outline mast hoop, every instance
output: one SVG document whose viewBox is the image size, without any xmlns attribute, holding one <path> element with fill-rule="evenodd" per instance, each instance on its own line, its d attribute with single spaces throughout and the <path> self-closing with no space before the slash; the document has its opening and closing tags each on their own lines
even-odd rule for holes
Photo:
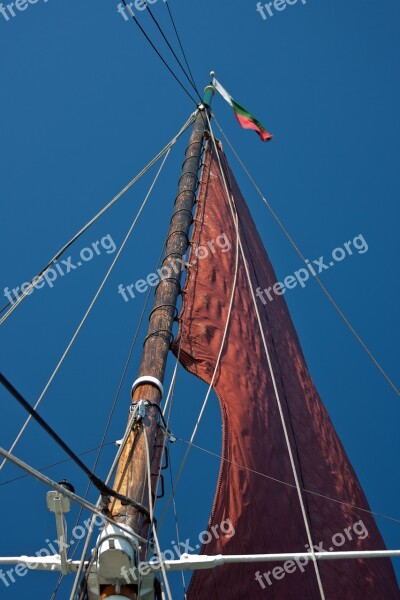
<svg viewBox="0 0 400 600">
<path fill-rule="evenodd" d="M 146 337 L 143 343 L 143 347 L 144 346 L 150 338 L 154 336 L 163 337 L 171 346 L 173 339 L 174 341 L 174 336 L 173 332 L 167 329 L 158 329 L 149 333 Z M 168 334 L 168 340 L 166 336 L 162 335 L 159 334 L 166 333 Z"/>
<path fill-rule="evenodd" d="M 163 396 L 164 389 L 163 385 L 160 380 L 153 376 L 148 375 L 146 376 L 142 376 L 136 379 L 132 385 L 131 394 L 132 398 L 136 389 L 139 385 L 150 384 L 156 387 L 157 387 L 160 392 L 161 396 Z"/>
<path fill-rule="evenodd" d="M 173 283 L 178 287 L 178 294 L 181 294 L 182 292 L 182 287 L 180 281 L 172 277 L 168 278 L 161 279 L 156 288 L 156 292 L 160 285 L 166 282 Z"/>
<path fill-rule="evenodd" d="M 195 203 L 197 199 L 196 192 L 192 190 L 181 190 L 177 195 L 174 202 L 174 206 L 175 206 L 179 198 L 182 194 L 193 194 L 194 198 L 194 203 Z"/>
<path fill-rule="evenodd" d="M 179 314 L 179 311 L 177 307 L 173 304 L 161 304 L 152 309 L 152 310 L 149 316 L 149 319 L 151 319 L 152 315 L 158 310 L 164 308 L 173 308 L 175 312 L 173 319 L 175 321 L 176 321 Z"/>
<path fill-rule="evenodd" d="M 168 245 L 168 243 L 171 237 L 176 235 L 179 234 L 180 234 L 186 237 L 187 243 L 188 246 L 190 241 L 186 231 L 180 230 L 175 230 L 169 235 L 166 241 L 166 245 Z M 177 212 L 174 214 L 177 214 L 178 210 Z M 164 261 L 165 263 L 165 258 Z M 165 282 L 165 279 L 164 280 Z"/>
<path fill-rule="evenodd" d="M 178 184 L 179 186 L 183 177 L 190 176 L 192 176 L 196 181 L 196 191 L 200 183 L 198 175 L 198 171 L 194 172 L 193 171 L 189 171 L 182 174 L 179 179 Z M 187 160 L 193 160 L 193 157 L 191 157 L 185 160 L 183 164 L 184 165 Z M 187 190 L 182 190 L 185 191 Z"/>
<path fill-rule="evenodd" d="M 173 214 L 170 221 L 170 225 L 175 216 L 182 212 L 184 212 L 189 213 L 191 220 L 192 223 L 193 221 L 193 215 L 192 211 L 186 208 L 183 208 L 176 210 Z"/>
<path fill-rule="evenodd" d="M 168 258 L 173 257 L 181 259 L 183 259 L 183 258 L 185 254 L 183 254 L 179 252 L 171 252 L 167 254 L 166 254 L 164 258 L 163 263 L 165 263 Z"/>
</svg>

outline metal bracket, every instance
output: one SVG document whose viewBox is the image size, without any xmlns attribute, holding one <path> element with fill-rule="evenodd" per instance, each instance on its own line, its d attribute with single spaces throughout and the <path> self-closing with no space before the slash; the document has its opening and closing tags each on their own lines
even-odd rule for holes
<svg viewBox="0 0 400 600">
<path fill-rule="evenodd" d="M 55 513 L 58 543 L 60 551 L 61 570 L 63 574 L 68 574 L 69 570 L 67 554 L 67 545 L 64 518 L 64 514 L 70 511 L 71 504 L 69 498 L 61 494 L 57 491 L 49 491 L 46 496 L 47 506 L 50 512 Z"/>
<path fill-rule="evenodd" d="M 135 414 L 134 422 L 136 423 L 145 418 L 146 414 L 146 401 L 142 399 L 140 399 L 140 400 L 130 405 L 130 414 Z"/>
<path fill-rule="evenodd" d="M 170 443 L 174 443 L 178 440 L 177 439 L 171 431 L 161 424 L 159 426 L 162 430 L 163 431 L 165 436 L 170 442 Z"/>
</svg>

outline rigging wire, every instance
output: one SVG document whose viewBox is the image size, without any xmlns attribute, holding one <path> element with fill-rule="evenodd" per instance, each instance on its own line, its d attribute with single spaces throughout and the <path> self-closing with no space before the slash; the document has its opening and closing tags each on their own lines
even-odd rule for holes
<svg viewBox="0 0 400 600">
<path fill-rule="evenodd" d="M 115 442 L 108 442 L 100 446 L 95 447 L 77 454 L 77 456 L 81 457 L 96 451 L 100 449 L 115 445 Z M 38 469 L 42 472 L 71 461 L 71 458 L 68 458 L 61 460 L 45 466 Z M 7 485 L 28 477 L 28 475 L 23 475 L 1 482 L 0 483 L 0 487 Z"/>
<path fill-rule="evenodd" d="M 135 219 L 108 272 L 95 297 L 96 300 L 100 292 L 112 270 L 128 239 L 132 230 L 154 187 L 168 157 L 172 147 L 172 145 L 167 151 L 162 163 L 149 190 L 147 195 Z M 35 406 L 35 410 L 36 410 L 56 373 L 61 365 L 72 344 L 79 332 L 94 303 L 94 300 L 85 315 L 83 320 L 79 326 L 61 360 L 52 375 L 41 396 Z M 91 531 L 87 538 L 87 543 L 85 546 L 84 552 L 76 578 L 73 591 L 71 595 L 72 600 L 78 587 L 79 578 L 83 568 L 83 563 L 87 550 L 93 528 L 91 526 Z M 126 440 L 120 447 L 120 452 L 117 453 L 118 461 L 123 448 L 126 444 Z M 30 421 L 30 417 L 25 423 L 23 430 L 24 430 Z M 114 465 L 111 472 L 112 473 L 116 465 L 116 461 L 114 461 Z M 107 486 L 111 476 L 110 475 L 106 483 Z M 5 459 L 0 467 L 5 464 Z M 55 594 L 57 593 L 58 587 L 56 587 Z M 20 438 L 23 433 L 20 432 Z M 129 433 L 126 439 L 128 439 Z M 15 447 L 15 441 L 13 447 Z M 59 583 L 61 584 L 61 579 Z"/>
<path fill-rule="evenodd" d="M 306 509 L 293 454 L 279 392 L 263 327 L 259 312 L 257 303 L 254 292 L 250 274 L 243 248 L 239 229 L 236 221 L 238 241 L 243 264 L 252 298 L 260 333 L 262 340 L 270 374 L 284 435 L 295 483 L 309 546 L 321 599 L 325 600 L 325 595 L 315 553 L 309 520 L 307 517 Z M 234 199 L 228 188 L 224 170 L 208 114 L 206 113 L 207 118 L 212 141 L 217 158 L 221 175 L 223 180 L 227 198 L 233 219 L 237 218 L 237 213 Z"/>
<path fill-rule="evenodd" d="M 109 483 L 119 461 L 123 451 L 129 438 L 134 421 L 136 415 L 132 415 L 131 419 L 127 426 L 124 437 L 118 452 L 115 458 L 112 466 L 106 479 L 106 483 Z M 93 527 L 89 531 L 81 557 L 80 563 L 80 567 L 76 576 L 74 586 L 69 600 L 74 600 L 74 596 L 76 592 L 82 570 L 84 565 L 84 561 L 86 556 L 93 531 Z M 151 295 L 151 290 L 149 290 L 146 300 L 135 335 L 135 342 L 138 336 Z M 160 254 L 158 260 L 158 265 L 161 264 L 163 254 L 165 253 L 166 240 L 165 240 Z M 50 599 L 54 600 L 54 598 Z"/>
<path fill-rule="evenodd" d="M 388 374 L 381 365 L 366 345 L 360 336 L 322 282 L 316 273 L 313 277 L 328 300 L 358 342 L 367 354 L 375 366 L 396 394 L 400 397 L 400 391 L 391 379 Z M 308 268 L 307 260 L 286 228 L 270 204 L 266 199 L 259 188 L 254 179 L 241 159 L 230 141 L 222 129 L 214 115 L 212 115 L 221 133 L 227 142 L 230 148 L 252 184 L 274 219 L 298 255 Z"/>
<path fill-rule="evenodd" d="M 148 510 L 141 504 L 118 493 L 110 488 L 96 475 L 83 462 L 77 455 L 62 439 L 54 430 L 31 406 L 25 399 L 7 379 L 1 372 L 0 374 L 0 382 L 8 391 L 32 417 L 66 453 L 72 460 L 87 476 L 92 483 L 100 492 L 104 496 L 111 496 L 115 498 L 128 503 L 147 516 L 149 516 Z"/>
<path fill-rule="evenodd" d="M 113 464 L 111 468 L 108 476 L 105 482 L 109 482 L 117 466 L 123 451 L 125 447 L 130 436 L 135 417 L 135 415 L 133 414 L 130 422 L 127 427 L 125 435 Z M 84 549 L 81 558 L 81 565 L 79 570 L 76 576 L 74 587 L 71 594 L 70 600 L 74 600 L 74 595 L 76 591 L 80 575 L 82 571 L 84 561 L 89 545 L 92 533 L 92 530 L 89 530 Z M 141 323 L 144 316 L 146 308 L 150 298 L 151 290 L 149 290 L 145 306 L 142 313 L 141 318 L 137 332 L 138 334 Z M 165 250 L 167 240 L 165 240 L 158 261 L 158 265 L 160 265 L 163 254 Z M 120 483 L 115 487 L 119 490 Z"/>
<path fill-rule="evenodd" d="M 177 375 L 181 353 L 182 339 L 182 335 L 179 342 L 178 352 L 176 354 L 176 360 L 167 396 L 162 413 L 162 417 L 166 425 L 166 432 L 170 432 L 170 422 L 174 397 Z M 171 457 L 171 453 L 169 453 L 169 469 L 171 488 L 170 498 L 172 497 L 176 534 L 179 547 L 180 544 L 180 536 L 176 502 L 173 477 L 172 472 Z M 184 593 L 184 597 L 186 600 L 186 583 L 184 571 L 181 571 L 182 583 Z M 166 445 L 167 436 L 164 436 L 163 441 L 163 448 L 162 452 L 164 453 Z M 184 326 L 185 320 L 183 316 L 181 326 L 182 328 Z M 186 262 L 186 254 L 185 256 L 185 264 Z M 165 416 L 167 417 L 165 421 Z"/>
<path fill-rule="evenodd" d="M 99 516 L 104 520 L 111 524 L 115 525 L 115 522 L 104 514 L 99 508 L 76 494 L 71 492 L 67 489 L 46 476 L 0 446 L 0 456 L 4 457 L 9 461 L 49 487 L 63 495 L 68 497 L 72 501 L 90 511 L 94 515 Z M 132 534 L 121 524 L 119 524 L 120 529 L 128 535 Z M 139 536 L 137 536 L 142 542 L 147 540 L 145 540 Z"/>
<path fill-rule="evenodd" d="M 135 333 L 133 340 L 131 344 L 125 364 L 113 403 L 111 408 L 106 426 L 102 438 L 102 443 L 103 443 L 108 432 L 120 395 L 121 391 L 137 340 L 152 291 L 150 287 L 146 299 Z M 60 586 L 64 577 L 64 576 L 61 572 L 50 600 L 55 600 Z M 98 453 L 97 455 L 92 469 L 95 473 L 100 457 L 102 447 L 100 444 Z M 79 547 L 80 540 L 78 540 L 71 554 L 71 559 L 74 557 Z M 85 500 L 87 498 L 91 487 L 91 483 L 89 480 L 84 496 Z M 83 509 L 81 508 L 77 517 L 75 527 L 78 525 L 82 516 Z"/>
<path fill-rule="evenodd" d="M 159 177 L 167 159 L 171 151 L 171 146 L 167 151 L 141 206 L 132 223 L 102 282 L 91 302 L 86 312 L 78 326 L 69 343 L 61 358 L 53 372 L 34 406 L 35 412 L 63 363 L 72 346 L 80 332 L 90 313 L 93 307 L 101 293 L 130 237 L 131 234 L 150 196 Z M 19 433 L 11 446 L 10 451 L 12 453 L 23 434 L 32 417 L 28 417 Z M 0 465 L 0 472 L 6 461 L 3 461 Z"/>
<path fill-rule="evenodd" d="M 148 42 L 156 53 L 157 55 L 176 81 L 186 94 L 194 103 L 197 107 L 197 102 L 183 84 L 170 66 L 163 57 L 162 55 L 150 38 L 134 14 L 130 7 L 125 0 L 122 1 L 129 14 Z"/>
<path fill-rule="evenodd" d="M 116 394 L 109 416 L 105 431 L 102 439 L 104 439 L 107 434 L 119 397 L 129 366 L 137 340 L 150 299 L 152 292 L 151 287 L 147 294 L 147 296 L 139 320 L 132 343 L 131 344 L 125 364 L 117 390 Z M 63 574 L 61 574 L 50 600 L 55 600 L 58 590 L 63 578 Z M 165 246 L 165 241 L 157 263 L 159 265 L 160 265 Z M 80 539 L 74 547 L 71 558 L 74 556 L 79 546 Z M 84 497 L 86 498 L 89 492 L 91 483 L 89 481 Z M 93 470 L 94 472 L 98 463 L 99 455 L 98 455 L 94 465 Z M 78 524 L 82 514 L 82 510 L 81 510 L 76 520 Z M 81 562 L 84 561 L 86 554 L 86 550 L 81 557 Z M 89 543 L 91 538 L 91 533 L 89 537 Z M 109 481 L 111 476 L 107 480 Z"/>
<path fill-rule="evenodd" d="M 131 415 L 125 431 L 124 437 L 119 448 L 105 481 L 107 485 L 108 485 L 115 470 L 129 438 L 137 416 L 134 411 Z M 74 585 L 69 600 L 73 600 L 78 587 L 79 581 L 84 565 L 85 558 L 93 532 L 93 527 L 94 523 L 92 519 L 89 529 L 78 570 L 76 574 Z M 136 534 L 135 535 L 143 542 L 147 543 L 147 541 Z M 97 507 L 102 499 L 100 497 L 96 505 Z M 117 525 L 122 529 L 125 529 L 119 524 Z M 111 522 L 115 525 L 115 521 Z"/>
<path fill-rule="evenodd" d="M 0 326 L 4 323 L 21 302 L 30 294 L 35 285 L 49 270 L 73 243 L 79 238 L 134 185 L 153 167 L 178 140 L 181 136 L 190 126 L 194 121 L 196 116 L 196 112 L 191 114 L 186 122 L 175 136 L 125 187 L 85 225 L 58 251 L 44 268 L 29 282 L 29 286 L 18 297 L 14 303 L 9 302 L 0 310 L 0 314 L 9 308 L 5 315 L 0 318 Z"/>
<path fill-rule="evenodd" d="M 144 0 L 147 9 L 149 14 L 170 50 L 177 62 L 189 83 L 193 89 L 200 99 L 200 103 L 202 103 L 202 98 L 194 81 L 193 76 L 189 67 L 190 77 L 187 73 L 185 69 L 180 60 L 176 54 L 173 48 L 161 27 L 158 21 L 151 10 L 147 0 Z M 181 45 L 182 53 L 183 49 Z"/>
<path fill-rule="evenodd" d="M 149 503 L 150 519 L 156 548 L 164 582 L 166 594 L 167 594 L 168 600 L 172 600 L 172 597 L 167 576 L 165 567 L 162 555 L 156 527 L 154 520 L 154 516 L 152 495 L 151 472 L 151 464 L 149 447 L 149 443 L 146 431 L 143 424 L 142 430 L 142 434 L 144 438 L 146 454 L 147 470 L 148 493 Z"/>
<path fill-rule="evenodd" d="M 307 494 L 313 495 L 353 509 L 362 512 L 399 524 L 400 524 L 400 519 L 377 512 L 362 508 L 353 504 L 336 499 L 302 487 L 302 491 Z M 275 482 L 295 489 L 295 485 L 250 468 L 228 459 L 212 451 L 195 444 L 192 444 L 193 447 L 201 451 L 239 468 L 268 479 Z M 190 442 L 182 438 L 175 436 L 178 441 L 188 445 Z"/>
<path fill-rule="evenodd" d="M 198 93 L 196 84 L 185 52 L 181 40 L 180 36 L 178 32 L 172 12 L 170 9 L 168 0 L 164 0 L 165 5 L 166 7 L 172 24 L 179 44 L 183 57 L 189 73 L 195 89 L 196 89 L 197 93 Z"/>
<path fill-rule="evenodd" d="M 178 548 L 180 548 L 180 536 L 177 509 L 175 494 L 173 486 L 173 482 L 172 463 L 171 455 L 169 455 L 169 467 L 170 481 L 172 492 L 172 501 L 174 517 L 175 525 L 176 536 L 177 538 Z M 187 590 L 186 587 L 186 581 L 184 572 L 182 569 L 181 573 L 183 590 L 184 594 L 184 598 L 186 599 Z"/>
</svg>

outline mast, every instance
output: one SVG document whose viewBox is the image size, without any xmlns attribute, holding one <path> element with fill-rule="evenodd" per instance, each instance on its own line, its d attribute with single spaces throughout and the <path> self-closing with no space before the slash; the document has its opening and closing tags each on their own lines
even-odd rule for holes
<svg viewBox="0 0 400 600">
<path fill-rule="evenodd" d="M 148 470 L 147 450 L 145 436 L 147 437 L 150 454 L 153 493 L 152 498 L 153 506 L 161 466 L 164 432 L 159 428 L 160 414 L 160 407 L 163 395 L 163 384 L 167 360 L 173 335 L 173 327 L 177 314 L 177 303 L 180 292 L 184 257 L 189 244 L 189 234 L 193 219 L 193 213 L 198 185 L 198 173 L 200 168 L 204 141 L 208 126 L 205 111 L 209 111 L 215 88 L 210 85 L 205 90 L 203 102 L 198 108 L 178 183 L 178 190 L 167 236 L 165 257 L 161 269 L 163 276 L 156 289 L 153 307 L 150 315 L 148 330 L 137 380 L 133 383 L 131 412 L 140 408 L 145 410 L 145 414 L 134 427 L 119 461 L 114 486 L 119 492 L 149 508 L 149 500 L 147 474 Z M 132 528 L 135 534 L 147 539 L 150 522 L 147 516 L 130 506 L 123 506 L 120 501 L 111 501 L 110 511 L 115 522 Z M 102 594 L 101 598 L 116 597 L 115 586 L 109 586 Z M 122 597 L 137 598 L 134 588 L 128 590 L 124 587 Z M 142 547 L 141 558 L 144 559 L 145 549 Z"/>
</svg>

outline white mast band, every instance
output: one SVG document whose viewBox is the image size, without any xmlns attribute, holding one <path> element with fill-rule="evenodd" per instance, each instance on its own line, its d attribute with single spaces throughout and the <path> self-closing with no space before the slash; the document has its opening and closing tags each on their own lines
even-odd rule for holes
<svg viewBox="0 0 400 600">
<path fill-rule="evenodd" d="M 131 395 L 132 397 L 136 389 L 139 385 L 145 384 L 149 384 L 153 385 L 158 388 L 162 397 L 163 395 L 163 390 L 164 392 L 163 384 L 156 378 L 152 376 L 143 376 L 141 377 L 140 377 L 133 383 L 131 391 Z"/>
</svg>

